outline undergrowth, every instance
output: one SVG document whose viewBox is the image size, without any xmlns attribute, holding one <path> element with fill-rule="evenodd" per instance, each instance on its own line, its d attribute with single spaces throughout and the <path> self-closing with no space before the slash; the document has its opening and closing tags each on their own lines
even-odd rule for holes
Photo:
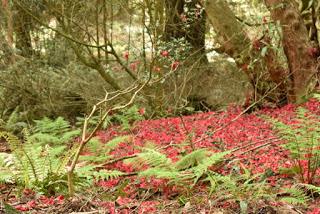
<svg viewBox="0 0 320 214">
<path fill-rule="evenodd" d="M 34 189 L 41 193 L 48 195 L 52 195 L 58 192 L 63 194 L 67 194 L 67 169 L 70 163 L 70 160 L 74 155 L 78 147 L 78 144 L 75 138 L 80 132 L 71 128 L 69 123 L 60 117 L 55 120 L 45 118 L 41 120 L 35 121 L 35 125 L 33 129 L 33 134 L 29 134 L 28 130 L 24 128 L 23 135 L 23 140 L 9 132 L 4 131 L 0 131 L 0 139 L 4 139 L 8 145 L 12 153 L 0 153 L 0 183 L 12 183 L 22 188 L 29 188 Z M 106 155 L 120 143 L 128 140 L 129 136 L 121 136 L 113 139 L 103 144 L 94 138 L 88 144 L 88 149 L 91 155 L 80 156 L 83 164 L 75 169 L 75 186 L 80 190 L 84 187 L 92 186 L 95 180 L 104 179 L 116 178 L 126 173 L 115 170 L 102 170 L 96 169 L 107 160 L 112 158 L 112 155 Z"/>
<path fill-rule="evenodd" d="M 320 116 L 313 114 L 303 107 L 299 107 L 296 112 L 296 118 L 292 120 L 289 124 L 284 123 L 279 120 L 270 118 L 267 120 L 271 121 L 274 127 L 280 138 L 286 142 L 282 146 L 290 152 L 289 157 L 291 161 L 291 166 L 287 168 L 282 168 L 281 171 L 286 174 L 297 175 L 302 183 L 313 184 L 317 178 L 317 172 L 320 166 Z"/>
</svg>

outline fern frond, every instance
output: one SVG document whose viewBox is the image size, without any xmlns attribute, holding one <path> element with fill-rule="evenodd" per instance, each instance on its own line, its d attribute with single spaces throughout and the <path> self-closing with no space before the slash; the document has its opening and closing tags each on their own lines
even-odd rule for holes
<svg viewBox="0 0 320 214">
<path fill-rule="evenodd" d="M 175 180 L 182 179 L 183 176 L 179 171 L 167 169 L 161 168 L 151 168 L 144 170 L 140 172 L 139 171 L 139 176 L 146 177 L 151 177 L 162 178 L 171 180 Z"/>
<path fill-rule="evenodd" d="M 33 132 L 33 134 L 29 136 L 31 140 L 36 143 L 40 143 L 43 145 L 47 144 L 54 145 L 59 144 L 63 144 L 68 142 L 80 134 L 80 130 L 76 129 L 77 130 L 72 130 L 70 125 L 68 121 L 65 120 L 61 117 L 56 118 L 58 119 L 52 120 L 46 117 L 40 120 L 35 120 L 35 126 Z"/>
<path fill-rule="evenodd" d="M 106 146 L 109 151 L 114 150 L 119 144 L 123 142 L 127 142 L 129 140 L 130 136 L 126 135 L 124 136 L 119 136 L 114 138 L 106 143 Z"/>
<path fill-rule="evenodd" d="M 40 133 L 63 133 L 64 131 L 68 131 L 70 126 L 69 122 L 68 122 L 61 117 L 59 117 L 54 120 L 52 120 L 46 117 L 42 118 L 44 119 L 38 120 L 34 120 L 35 124 L 35 132 Z"/>
<path fill-rule="evenodd" d="M 312 185 L 313 184 L 299 184 L 302 186 L 307 188 L 307 189 L 312 191 L 313 192 L 318 192 L 316 193 L 320 194 L 320 187 Z"/>
<path fill-rule="evenodd" d="M 285 189 L 285 193 L 291 195 L 281 198 L 281 201 L 295 205 L 306 205 L 306 204 L 310 199 L 307 195 L 305 191 L 300 188 L 295 187 L 289 188 Z"/>
<path fill-rule="evenodd" d="M 179 161 L 175 163 L 175 167 L 179 170 L 183 170 L 194 166 L 203 161 L 203 159 L 207 158 L 209 153 L 207 150 L 208 149 L 198 149 L 200 150 L 196 150 L 182 157 Z"/>
<path fill-rule="evenodd" d="M 12 151 L 21 146 L 21 141 L 18 139 L 19 138 L 9 132 L 4 131 L 0 131 L 0 138 L 4 138 L 6 142 L 7 142 L 9 146 Z"/>
<path fill-rule="evenodd" d="M 4 183 L 13 182 L 14 174 L 13 161 L 14 161 L 12 155 L 5 153 L 0 153 L 0 183 Z"/>
<path fill-rule="evenodd" d="M 93 174 L 94 178 L 98 180 L 105 180 L 116 179 L 124 175 L 125 175 L 125 173 L 117 170 L 101 170 L 99 171 L 95 171 Z"/>
<path fill-rule="evenodd" d="M 212 155 L 204 159 L 202 159 L 201 163 L 200 163 L 196 166 L 191 168 L 190 171 L 194 174 L 195 180 L 195 182 L 204 174 L 209 170 L 209 166 L 210 167 L 221 162 L 228 153 L 229 155 L 231 151 L 224 151 L 226 152 L 212 153 L 211 153 Z"/>
<path fill-rule="evenodd" d="M 150 167 L 159 167 L 170 168 L 172 167 L 172 163 L 171 159 L 167 158 L 166 155 L 163 154 L 153 149 L 144 148 L 142 152 L 137 155 L 137 157 L 135 157 L 129 160 L 135 167 L 139 166 L 147 165 Z"/>
</svg>

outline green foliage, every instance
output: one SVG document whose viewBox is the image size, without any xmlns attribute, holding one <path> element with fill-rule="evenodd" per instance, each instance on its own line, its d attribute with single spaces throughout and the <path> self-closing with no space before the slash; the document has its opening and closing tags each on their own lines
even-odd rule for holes
<svg viewBox="0 0 320 214">
<path fill-rule="evenodd" d="M 296 113 L 297 115 L 295 120 L 289 125 L 275 119 L 267 119 L 273 123 L 274 127 L 281 139 L 285 140 L 285 142 L 282 146 L 290 151 L 290 157 L 292 161 L 293 165 L 291 168 L 282 170 L 286 172 L 299 175 L 303 183 L 312 184 L 314 180 L 316 173 L 315 173 L 320 166 L 320 153 L 319 149 L 320 143 L 320 117 L 311 113 L 307 110 L 302 107 L 298 108 Z M 302 166 L 306 165 L 307 167 Z"/>
<path fill-rule="evenodd" d="M 192 188 L 197 182 L 209 182 L 210 195 L 215 194 L 217 200 L 230 200 L 238 203 L 241 209 L 241 213 L 247 213 L 249 204 L 250 203 L 258 199 L 267 199 L 274 198 L 274 195 L 271 193 L 270 186 L 265 183 L 260 177 L 260 175 L 252 176 L 249 170 L 243 169 L 244 172 L 239 174 L 223 175 L 217 172 L 224 160 L 226 155 L 230 154 L 230 151 L 214 153 L 206 149 L 198 149 L 184 156 L 178 161 L 174 163 L 162 153 L 152 149 L 144 149 L 137 156 L 129 161 L 134 167 L 138 168 L 142 166 L 148 166 L 147 170 L 141 170 L 137 175 L 144 177 L 153 177 L 167 179 L 175 185 L 182 187 L 187 187 Z"/>
<path fill-rule="evenodd" d="M 4 138 L 9 145 L 12 152 L 11 154 L 3 153 L 0 154 L 0 182 L 9 182 L 25 188 L 32 188 L 44 194 L 52 194 L 56 192 L 63 193 L 67 193 L 67 170 L 70 158 L 74 155 L 77 149 L 77 144 L 68 149 L 65 143 L 69 141 L 79 134 L 79 130 L 72 130 L 69 123 L 60 117 L 54 120 L 46 118 L 41 120 L 35 121 L 36 124 L 33 130 L 33 135 L 29 136 L 29 134 L 25 129 L 24 134 L 24 141 L 22 142 L 14 135 L 8 132 L 0 132 L 0 138 Z M 118 171 L 106 170 L 97 170 L 100 164 L 111 158 L 108 154 L 121 143 L 129 140 L 129 136 L 121 136 L 115 138 L 104 144 L 94 138 L 88 144 L 88 149 L 91 155 L 80 157 L 84 164 L 80 164 L 75 170 L 74 180 L 76 188 L 79 189 L 92 185 L 96 179 L 107 179 L 116 178 L 126 173 Z"/>
<path fill-rule="evenodd" d="M 44 145 L 33 143 L 29 137 L 27 132 L 25 131 L 25 139 L 23 143 L 15 136 L 7 132 L 0 132 L 0 137 L 5 138 L 9 145 L 12 152 L 11 154 L 2 153 L 0 161 L 1 171 L 2 176 L 0 178 L 2 182 L 7 182 L 9 181 L 21 186 L 28 188 L 35 188 L 44 193 L 48 194 L 57 191 L 63 192 L 63 189 L 66 189 L 66 184 L 65 169 L 68 163 L 68 158 L 67 154 L 72 152 L 65 153 L 65 146 L 52 147 L 48 145 Z"/>
<path fill-rule="evenodd" d="M 0 119 L 0 129 L 2 129 L 9 132 L 16 133 L 21 132 L 23 128 L 25 128 L 27 127 L 27 123 L 23 122 L 21 114 L 19 111 L 19 110 L 18 106 L 6 119 Z"/>
<path fill-rule="evenodd" d="M 91 127 L 95 127 L 98 124 L 101 119 L 101 115 L 96 115 L 92 116 L 88 122 L 88 126 L 90 130 Z M 102 129 L 106 129 L 111 123 L 111 117 L 107 117 L 104 121 L 101 126 Z M 76 120 L 77 120 L 76 125 L 78 127 L 83 127 L 85 119 L 84 117 L 77 117 Z"/>
<path fill-rule="evenodd" d="M 14 207 L 9 204 L 5 203 L 7 202 L 1 202 L 3 203 L 4 213 L 9 214 L 19 214 L 22 212 L 17 211 Z"/>
<path fill-rule="evenodd" d="M 137 174 L 140 176 L 163 178 L 169 179 L 170 181 L 179 186 L 183 186 L 186 182 L 196 184 L 202 176 L 206 176 L 211 171 L 210 168 L 224 161 L 224 156 L 230 153 L 230 151 L 215 153 L 208 151 L 210 150 L 202 149 L 196 150 L 189 154 L 183 157 L 179 162 L 173 163 L 170 158 L 167 157 L 163 154 L 153 149 L 143 149 L 143 151 L 129 161 L 134 167 L 138 168 L 142 166 L 148 166 L 149 168 L 141 171 Z"/>
<path fill-rule="evenodd" d="M 294 187 L 284 189 L 285 195 L 289 195 L 287 196 L 283 197 L 282 196 L 281 201 L 294 205 L 306 205 L 310 198 L 307 194 L 306 191 L 301 188 L 293 186 Z"/>
<path fill-rule="evenodd" d="M 191 48 L 192 48 L 189 42 L 184 38 L 173 38 L 169 41 L 171 42 L 159 40 L 159 44 L 157 46 L 159 49 L 159 57 L 160 63 L 168 66 L 170 65 L 172 61 L 184 61 L 190 54 Z M 161 57 L 161 52 L 163 51 L 168 51 L 169 53 L 169 61 L 168 58 Z"/>
<path fill-rule="evenodd" d="M 217 198 L 216 200 L 220 200 L 225 201 L 223 200 L 233 201 L 238 203 L 240 207 L 241 213 L 248 213 L 248 209 L 249 203 L 253 202 L 259 199 L 270 199 L 275 198 L 270 190 L 270 186 L 260 179 L 259 179 L 261 175 L 254 175 L 256 176 L 251 175 L 250 171 L 244 168 L 243 173 L 235 173 L 228 175 L 223 176 L 215 172 L 211 172 L 205 180 L 210 182 L 210 195 L 216 194 Z"/>
<path fill-rule="evenodd" d="M 121 110 L 118 114 L 114 115 L 113 118 L 116 122 L 120 123 L 124 131 L 125 130 L 129 130 L 131 127 L 131 125 L 133 122 L 143 120 L 144 118 L 139 112 L 139 108 L 135 105 L 133 105 L 133 106 L 127 109 L 125 109 Z"/>
<path fill-rule="evenodd" d="M 33 128 L 33 133 L 30 137 L 31 140 L 37 143 L 53 145 L 62 145 L 70 141 L 80 134 L 80 130 L 76 130 L 72 129 L 69 122 L 60 117 L 54 120 L 53 120 L 46 117 L 40 120 L 34 120 L 35 124 Z"/>
<path fill-rule="evenodd" d="M 140 112 L 139 114 L 139 108 L 135 105 L 134 105 L 130 107 L 131 108 L 121 110 L 115 114 L 111 116 L 108 116 L 103 122 L 101 128 L 105 129 L 112 124 L 117 124 L 121 125 L 121 126 L 124 131 L 128 131 L 131 127 L 133 122 L 143 120 L 144 118 Z M 89 129 L 96 126 L 100 121 L 101 119 L 101 115 L 96 115 L 92 117 L 89 119 L 88 124 Z M 85 118 L 81 117 L 77 117 L 77 120 L 76 125 L 79 126 L 83 126 Z"/>
<path fill-rule="evenodd" d="M 286 196 L 281 198 L 281 201 L 295 205 L 302 205 L 307 206 L 307 202 L 309 202 L 312 198 L 317 197 L 320 193 L 320 187 L 310 184 L 298 183 L 289 188 L 284 189 L 284 195 L 286 195 Z"/>
<path fill-rule="evenodd" d="M 105 143 L 101 143 L 97 138 L 94 138 L 88 142 L 87 147 L 89 154 L 90 155 L 86 155 L 80 156 L 80 160 L 85 161 L 87 161 L 98 164 L 108 160 L 112 159 L 112 156 L 109 155 L 111 151 L 115 149 L 120 143 L 125 142 L 129 140 L 130 136 L 118 136 L 109 141 Z"/>
<path fill-rule="evenodd" d="M 0 74 L 0 96 L 0 110 L 2 111 L 6 110 L 6 116 L 11 114 L 14 109 L 18 108 L 24 116 L 24 121 L 31 121 L 37 118 L 41 118 L 45 116 L 56 116 L 61 115 L 65 117 L 69 117 L 84 111 L 86 104 L 75 88 L 79 88 L 80 81 L 74 79 L 70 82 L 70 76 L 66 70 L 51 65 L 43 60 L 38 60 L 34 58 L 32 61 L 28 60 L 18 60 L 15 64 L 6 66 L 6 67 Z"/>
</svg>

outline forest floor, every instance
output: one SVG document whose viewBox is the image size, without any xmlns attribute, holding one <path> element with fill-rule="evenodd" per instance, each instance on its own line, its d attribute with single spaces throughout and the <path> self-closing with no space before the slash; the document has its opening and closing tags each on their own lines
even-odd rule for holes
<svg viewBox="0 0 320 214">
<path fill-rule="evenodd" d="M 240 198 L 248 203 L 248 213 L 307 213 L 311 214 L 320 213 L 320 203 L 318 198 L 311 199 L 306 206 L 291 205 L 275 200 L 260 199 L 254 200 L 249 199 L 254 193 L 240 189 L 239 197 L 231 200 L 222 200 L 218 192 L 210 196 L 208 186 L 204 183 L 195 186 L 191 189 L 171 185 L 164 179 L 154 179 L 141 178 L 134 175 L 135 169 L 120 159 L 134 155 L 139 151 L 139 147 L 154 146 L 174 161 L 178 160 L 181 155 L 191 152 L 194 148 L 209 148 L 215 151 L 223 151 L 238 148 L 231 154 L 233 161 L 227 163 L 219 170 L 223 175 L 233 170 L 241 174 L 246 169 L 253 175 L 260 174 L 266 176 L 267 185 L 279 190 L 284 187 L 289 187 L 300 180 L 294 176 L 284 176 L 279 173 L 280 168 L 290 165 L 289 152 L 280 145 L 284 142 L 278 138 L 269 123 L 261 117 L 266 115 L 288 123 L 294 122 L 296 105 L 287 105 L 281 108 L 273 109 L 264 109 L 248 114 L 241 114 L 242 109 L 237 107 L 229 107 L 228 111 L 201 113 L 188 116 L 141 121 L 134 124 L 130 131 L 124 131 L 117 127 L 110 128 L 106 131 L 101 131 L 97 134 L 102 142 L 106 142 L 114 137 L 126 134 L 131 136 L 131 140 L 121 144 L 111 153 L 118 161 L 104 167 L 108 169 L 116 169 L 132 174 L 132 176 L 104 181 L 97 182 L 95 186 L 85 192 L 78 194 L 71 200 L 59 195 L 52 197 L 41 196 L 30 190 L 25 190 L 19 198 L 14 195 L 14 187 L 6 185 L 0 186 L 1 198 L 18 210 L 30 213 L 139 213 L 241 213 L 237 200 Z M 320 116 L 320 103 L 314 99 L 302 105 L 315 114 Z M 235 161 L 240 168 L 233 168 Z"/>
</svg>

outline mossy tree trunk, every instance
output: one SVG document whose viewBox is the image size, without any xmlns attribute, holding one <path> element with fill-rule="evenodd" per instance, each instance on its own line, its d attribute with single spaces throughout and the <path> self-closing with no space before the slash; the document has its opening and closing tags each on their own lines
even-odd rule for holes
<svg viewBox="0 0 320 214">
<path fill-rule="evenodd" d="M 208 0 L 205 8 L 210 21 L 218 35 L 218 41 L 222 46 L 221 50 L 235 59 L 237 64 L 245 71 L 251 82 L 254 87 L 258 87 L 257 90 L 261 95 L 265 93 L 264 86 L 271 82 L 278 84 L 278 91 L 282 94 L 281 97 L 285 96 L 289 102 L 300 102 L 303 96 L 307 94 L 311 78 L 314 74 L 316 69 L 316 60 L 311 54 L 312 47 L 309 39 L 307 30 L 296 6 L 294 1 L 284 0 L 266 0 L 265 2 L 269 9 L 274 20 L 280 22 L 283 31 L 282 38 L 282 43 L 287 60 L 288 68 L 285 68 L 279 63 L 275 53 L 272 49 L 268 49 L 267 53 L 260 59 L 261 63 L 256 63 L 250 68 L 246 67 L 260 54 L 260 50 L 256 50 L 252 47 L 256 41 L 251 41 L 246 34 L 243 25 L 237 19 L 233 12 L 225 1 L 217 0 Z M 261 73 L 268 73 L 267 79 L 260 79 Z M 257 79 L 259 79 L 260 83 L 264 84 L 258 84 Z"/>
<path fill-rule="evenodd" d="M 256 42 L 259 46 L 265 44 L 270 43 L 269 39 L 266 36 L 263 41 L 251 41 L 245 31 L 243 24 L 238 20 L 226 1 L 216 0 L 208 0 L 206 3 L 205 8 L 208 18 L 218 36 L 217 39 L 221 46 L 219 51 L 227 54 L 235 59 L 236 63 L 247 75 L 252 86 L 255 90 L 255 101 L 270 91 L 270 82 L 276 83 L 278 89 L 273 91 L 276 92 L 266 98 L 278 102 L 286 102 L 286 96 L 287 86 L 284 80 L 286 76 L 286 70 L 277 62 L 276 54 L 272 49 L 268 49 L 267 53 L 262 57 L 260 53 L 262 46 L 258 48 L 252 48 Z M 257 57 L 261 57 L 259 62 L 255 62 Z"/>
<path fill-rule="evenodd" d="M 17 49 L 21 50 L 21 55 L 25 57 L 29 57 L 33 54 L 32 47 L 31 32 L 32 18 L 27 14 L 19 7 L 15 7 L 14 9 L 15 13 L 13 17 L 14 23 L 13 21 L 14 28 L 15 40 L 15 44 Z"/>
<path fill-rule="evenodd" d="M 300 14 L 296 2 L 288 0 L 266 0 L 265 2 L 269 9 L 271 13 L 273 20 L 280 22 L 282 29 L 282 42 L 284 50 L 286 55 L 289 68 L 290 72 L 290 79 L 292 84 L 289 93 L 291 103 L 292 102 L 301 102 L 303 97 L 308 94 L 308 90 L 310 90 L 310 85 L 312 88 L 312 78 L 316 72 L 317 66 L 317 62 L 316 57 L 313 53 L 313 47 L 309 37 L 308 31 Z"/>
<path fill-rule="evenodd" d="M 197 58 L 201 57 L 201 62 L 207 62 L 207 59 L 205 55 L 205 43 L 206 21 L 206 15 L 203 11 L 199 0 L 183 1 L 185 0 L 165 0 L 165 9 L 166 19 L 163 37 L 165 41 L 169 41 L 173 38 L 179 39 L 180 38 L 185 38 L 187 42 L 191 45 L 192 50 L 192 54 Z M 186 14 L 185 8 L 189 11 Z"/>
</svg>

